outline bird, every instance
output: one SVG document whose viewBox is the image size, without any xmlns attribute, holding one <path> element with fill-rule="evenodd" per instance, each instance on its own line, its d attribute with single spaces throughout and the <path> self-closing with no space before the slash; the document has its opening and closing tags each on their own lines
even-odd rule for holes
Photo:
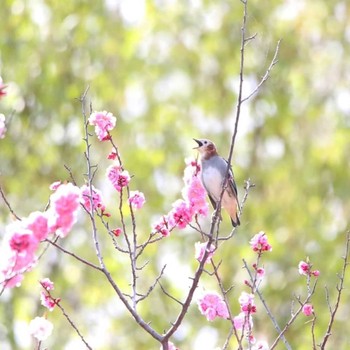
<svg viewBox="0 0 350 350">
<path fill-rule="evenodd" d="M 231 167 L 229 171 L 227 179 L 229 181 L 225 184 L 225 179 L 227 172 L 228 162 L 218 154 L 217 149 L 214 143 L 207 139 L 192 139 L 199 145 L 193 149 L 197 149 L 200 155 L 201 170 L 201 179 L 204 187 L 207 193 L 214 210 L 215 210 L 224 186 L 226 186 L 223 195 L 221 205 L 229 214 L 233 228 L 241 224 L 238 216 L 239 206 L 237 188 Z"/>
</svg>

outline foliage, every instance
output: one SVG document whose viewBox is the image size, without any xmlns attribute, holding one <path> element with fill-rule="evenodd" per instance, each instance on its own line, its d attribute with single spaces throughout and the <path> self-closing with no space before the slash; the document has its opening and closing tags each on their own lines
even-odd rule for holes
<svg viewBox="0 0 350 350">
<path fill-rule="evenodd" d="M 126 167 L 133 176 L 134 189 L 144 192 L 147 202 L 137 216 L 138 225 L 146 237 L 158 215 L 168 211 L 174 199 L 179 197 L 185 157 L 192 155 L 192 137 L 204 137 L 214 140 L 223 155 L 227 154 L 233 126 L 238 84 L 242 3 L 234 0 L 177 2 L 169 1 L 93 1 L 80 0 L 75 2 L 4 0 L 0 14 L 2 26 L 0 62 L 1 76 L 8 85 L 8 96 L 0 102 L 1 112 L 8 116 L 7 135 L 1 141 L 1 185 L 18 216 L 26 216 L 34 209 L 43 210 L 50 193 L 48 185 L 57 180 L 69 180 L 66 164 L 80 185 L 84 184 L 83 129 L 79 98 L 89 84 L 93 109 L 107 109 L 117 116 L 117 126 L 113 133 Z M 309 256 L 321 274 L 313 303 L 318 319 L 316 335 L 321 338 L 330 319 L 323 286 L 328 285 L 331 301 L 336 296 L 337 273 L 341 270 L 345 231 L 350 210 L 348 175 L 350 120 L 348 81 L 350 72 L 349 47 L 349 6 L 345 1 L 319 0 L 308 2 L 271 1 L 267 3 L 252 0 L 249 4 L 248 35 L 258 34 L 246 47 L 245 93 L 249 93 L 264 73 L 272 57 L 276 41 L 282 38 L 278 61 L 268 81 L 254 98 L 244 105 L 233 157 L 233 166 L 241 198 L 244 180 L 251 178 L 255 186 L 245 207 L 241 226 L 230 244 L 219 247 L 223 262 L 220 271 L 225 286 L 236 285 L 229 296 L 232 309 L 239 312 L 237 302 L 243 277 L 242 257 L 251 262 L 255 259 L 248 247 L 249 238 L 262 229 L 267 232 L 274 250 L 265 261 L 267 273 L 266 281 L 262 288 L 265 299 L 274 301 L 270 307 L 282 325 L 288 320 L 293 293 L 300 294 L 305 288 L 296 271 L 299 261 Z M 95 340 L 97 349 L 126 348 L 150 349 L 159 346 L 133 323 L 103 279 L 97 283 L 95 272 L 75 264 L 70 257 L 50 249 L 42 264 L 26 276 L 21 288 L 4 294 L 0 303 L 1 348 L 26 349 L 30 340 L 23 337 L 23 328 L 41 311 L 39 279 L 48 275 L 55 282 L 57 292 L 83 333 Z M 146 253 L 144 261 L 151 260 L 141 282 L 148 286 L 166 262 L 163 285 L 168 291 L 180 299 L 197 264 L 192 258 L 197 237 L 190 231 L 176 232 Z M 182 349 L 199 349 L 206 334 L 210 334 L 214 347 L 221 345 L 228 327 L 222 319 L 209 324 L 193 305 L 187 319 L 176 335 L 176 343 Z M 156 289 L 141 309 L 143 317 L 159 329 L 177 307 L 172 303 L 162 300 L 162 290 Z M 330 342 L 330 348 L 345 349 L 350 340 L 347 329 L 350 295 L 346 288 Z M 94 249 L 85 220 L 80 218 L 79 224 L 63 243 L 88 259 L 94 259 Z M 54 330 L 46 345 L 50 348 L 78 348 L 80 341 L 55 310 Z M 128 262 L 120 260 L 107 236 L 102 242 L 107 264 L 115 276 L 121 276 L 125 289 L 130 281 L 124 272 Z M 104 156 L 111 150 L 95 142 L 92 146 L 92 162 L 98 164 L 95 186 L 102 185 L 108 163 Z M 288 332 L 287 337 L 295 349 L 309 349 L 309 333 L 301 319 Z M 277 334 L 262 316 L 255 326 L 269 341 Z M 116 198 L 109 187 L 100 188 L 108 198 L 107 210 L 117 213 Z M 2 236 L 6 224 L 14 220 L 3 204 L 0 208 Z M 206 276 L 201 284 L 209 291 L 215 284 Z M 224 218 L 222 232 L 230 231 L 229 221 Z M 209 220 L 203 220 L 202 225 L 209 228 Z"/>
</svg>

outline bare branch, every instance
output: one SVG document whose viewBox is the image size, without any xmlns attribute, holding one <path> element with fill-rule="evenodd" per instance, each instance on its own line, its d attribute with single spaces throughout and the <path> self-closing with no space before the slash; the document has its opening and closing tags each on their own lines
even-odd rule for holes
<svg viewBox="0 0 350 350">
<path fill-rule="evenodd" d="M 242 103 L 243 103 L 248 100 L 254 95 L 258 92 L 262 85 L 269 79 L 271 71 L 276 64 L 278 63 L 278 59 L 277 59 L 279 51 L 281 40 L 280 38 L 277 43 L 272 61 L 271 62 L 264 75 L 259 83 L 255 88 L 249 95 L 242 99 Z"/>
<path fill-rule="evenodd" d="M 176 302 L 182 306 L 184 305 L 183 303 L 169 293 L 168 293 L 159 281 L 158 282 L 158 283 L 163 293 L 168 297 Z"/>
<path fill-rule="evenodd" d="M 54 241 L 48 240 L 50 239 L 45 239 L 45 241 L 54 246 L 61 251 L 66 254 L 71 256 L 82 263 L 88 266 L 97 270 L 102 271 L 101 267 L 98 266 L 86 260 L 71 252 L 65 249 L 56 243 L 57 239 Z"/>
<path fill-rule="evenodd" d="M 72 327 L 76 332 L 82 341 L 88 349 L 92 350 L 92 348 L 87 342 L 75 324 L 71 319 L 67 313 L 66 313 L 64 308 L 61 306 L 60 302 L 57 302 L 53 299 L 55 302 L 55 303 Z"/>
<path fill-rule="evenodd" d="M 164 265 L 160 273 L 157 277 L 153 284 L 150 286 L 146 294 L 141 297 L 137 300 L 137 303 L 143 300 L 149 296 L 154 289 L 157 284 L 162 277 L 165 269 L 166 267 L 166 265 Z"/>
</svg>

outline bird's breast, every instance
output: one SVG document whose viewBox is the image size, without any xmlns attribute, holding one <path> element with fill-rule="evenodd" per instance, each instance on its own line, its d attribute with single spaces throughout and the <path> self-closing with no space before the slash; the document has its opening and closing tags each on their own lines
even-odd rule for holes
<svg viewBox="0 0 350 350">
<path fill-rule="evenodd" d="M 222 176 L 220 172 L 217 168 L 210 166 L 203 169 L 202 178 L 203 184 L 207 191 L 214 200 L 217 201 L 219 200 L 222 189 L 222 184 L 223 180 Z"/>
</svg>

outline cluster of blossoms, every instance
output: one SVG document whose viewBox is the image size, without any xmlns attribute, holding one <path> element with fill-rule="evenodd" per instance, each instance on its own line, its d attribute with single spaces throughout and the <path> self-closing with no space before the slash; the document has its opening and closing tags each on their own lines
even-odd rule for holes
<svg viewBox="0 0 350 350">
<path fill-rule="evenodd" d="M 173 208 L 168 214 L 161 217 L 153 226 L 153 233 L 160 233 L 164 236 L 168 236 L 171 230 L 176 227 L 183 230 L 193 219 L 195 216 L 199 215 L 206 216 L 208 213 L 208 204 L 206 200 L 206 192 L 200 180 L 200 166 L 196 160 L 189 160 L 184 171 L 184 179 L 185 186 L 182 192 L 183 199 L 179 199 L 174 202 L 172 206 Z"/>
<path fill-rule="evenodd" d="M 133 209 L 138 209 L 142 208 L 145 202 L 145 197 L 143 193 L 139 191 L 130 191 L 130 195 L 128 200 Z"/>
<path fill-rule="evenodd" d="M 130 180 L 130 176 L 127 170 L 123 170 L 123 168 L 119 165 L 112 165 L 107 168 L 107 177 L 112 184 L 115 189 L 119 192 L 121 192 L 123 187 L 125 187 L 129 184 Z"/>
<path fill-rule="evenodd" d="M 260 253 L 260 254 L 265 251 L 271 251 L 272 249 L 271 245 L 268 242 L 267 236 L 266 236 L 265 232 L 261 231 L 255 235 L 250 241 L 251 249 L 252 247 L 253 251 Z"/>
<path fill-rule="evenodd" d="M 60 185 L 55 192 L 51 195 L 50 200 L 50 208 L 48 212 L 50 232 L 56 231 L 57 235 L 63 238 L 69 233 L 72 227 L 75 223 L 77 219 L 77 215 L 81 200 L 81 192 L 80 188 L 70 183 Z"/>
<path fill-rule="evenodd" d="M 256 307 L 254 303 L 254 296 L 255 295 L 244 292 L 242 292 L 238 300 L 241 308 L 241 312 L 236 316 L 233 319 L 234 325 L 237 330 L 248 331 L 246 332 L 250 333 L 252 328 L 253 328 L 253 321 L 252 316 L 256 311 Z"/>
<path fill-rule="evenodd" d="M 6 129 L 7 131 L 6 126 L 5 120 L 6 122 L 5 116 L 4 114 L 0 114 L 0 139 L 4 138 L 5 137 Z"/>
<path fill-rule="evenodd" d="M 54 289 L 54 283 L 48 278 L 46 278 L 42 280 L 41 279 L 40 283 L 44 289 L 45 290 L 41 292 L 41 304 L 46 307 L 51 312 L 60 300 L 60 298 L 56 298 L 56 299 L 51 296 L 50 291 Z"/>
<path fill-rule="evenodd" d="M 312 265 L 307 258 L 307 262 L 303 261 L 300 261 L 298 266 L 298 270 L 301 275 L 305 275 L 306 276 L 309 278 L 313 276 L 314 277 L 318 277 L 320 274 L 319 270 L 311 270 L 312 266 Z M 305 316 L 311 316 L 314 312 L 314 310 L 312 304 L 306 303 L 308 304 L 303 305 L 302 310 Z"/>
<path fill-rule="evenodd" d="M 242 292 L 238 300 L 240 307 L 240 313 L 233 318 L 234 326 L 236 329 L 246 333 L 251 349 L 258 350 L 258 349 L 265 350 L 269 349 L 268 344 L 264 341 L 256 341 L 252 333 L 253 323 L 253 319 L 252 315 L 256 313 L 257 309 L 253 299 L 255 298 L 254 293 L 257 283 L 261 282 L 265 274 L 265 270 L 256 263 L 254 263 L 253 267 L 255 271 L 255 277 L 253 283 L 246 281 L 245 280 L 245 284 L 250 287 L 253 293 Z M 254 236 L 250 241 L 251 249 L 258 254 L 259 258 L 263 252 L 270 251 L 272 250 L 272 246 L 269 244 L 267 235 L 261 231 Z"/>
<path fill-rule="evenodd" d="M 207 292 L 200 296 L 197 301 L 200 312 L 206 317 L 208 321 L 213 321 L 217 317 L 223 318 L 225 319 L 229 318 L 229 313 L 225 302 L 220 295 L 215 292 Z"/>
<path fill-rule="evenodd" d="M 4 114 L 0 114 L 0 139 L 4 138 L 7 129 L 6 128 L 6 119 Z M 2 78 L 0 76 L 0 100 L 4 95 L 5 97 L 7 93 L 5 90 L 7 87 L 7 85 L 3 84 Z"/>
<path fill-rule="evenodd" d="M 116 119 L 111 112 L 103 111 L 101 112 L 95 112 L 91 114 L 88 120 L 90 125 L 95 126 L 95 132 L 99 141 L 104 141 L 111 140 L 110 131 L 116 126 Z M 131 177 L 128 171 L 118 164 L 113 164 L 108 167 L 106 171 L 106 175 L 109 181 L 118 192 L 122 192 L 123 188 L 129 185 Z M 142 208 L 145 202 L 145 197 L 143 193 L 139 191 L 130 191 L 128 201 L 132 208 L 136 210 Z M 101 199 L 100 191 L 93 188 L 92 199 L 94 209 L 98 208 L 101 209 L 102 214 L 109 216 L 109 214 L 104 213 L 105 207 Z M 83 203 L 86 209 L 90 211 L 91 209 L 90 191 L 88 187 L 86 187 L 86 191 L 82 194 L 85 196 Z M 118 157 L 118 152 L 114 145 L 113 149 L 108 156 L 108 160 L 116 160 Z M 122 228 L 117 228 L 111 231 L 116 237 L 120 236 L 122 232 Z"/>
<path fill-rule="evenodd" d="M 83 185 L 81 188 L 81 196 L 82 194 L 81 202 L 87 211 L 91 212 L 91 202 L 92 204 L 93 210 L 97 210 L 100 209 L 102 213 L 104 213 L 106 208 L 103 202 L 101 191 L 97 189 L 93 186 L 91 187 L 92 191 L 91 190 L 92 194 L 90 193 L 90 189 L 88 185 Z"/>
<path fill-rule="evenodd" d="M 312 265 L 308 262 L 300 261 L 298 268 L 299 272 L 301 275 L 310 276 L 318 277 L 320 273 L 319 270 L 311 270 Z"/>
<path fill-rule="evenodd" d="M 116 117 L 111 113 L 106 111 L 102 111 L 100 112 L 96 112 L 92 113 L 88 119 L 90 125 L 96 126 L 95 127 L 95 132 L 97 136 L 100 141 L 104 141 L 110 139 L 109 132 L 110 131 L 115 127 L 116 123 Z"/>
<path fill-rule="evenodd" d="M 57 236 L 64 237 L 69 233 L 73 225 L 76 221 L 78 212 L 82 198 L 82 194 L 85 190 L 71 184 L 62 184 L 58 182 L 50 186 L 56 191 L 50 197 L 50 207 L 48 211 L 44 212 L 34 211 L 26 218 L 17 221 L 7 226 L 5 237 L 2 244 L 0 256 L 0 283 L 9 288 L 20 285 L 23 278 L 23 273 L 31 269 L 35 264 L 37 260 L 36 253 L 41 242 L 48 238 L 49 233 L 56 233 Z"/>
</svg>

